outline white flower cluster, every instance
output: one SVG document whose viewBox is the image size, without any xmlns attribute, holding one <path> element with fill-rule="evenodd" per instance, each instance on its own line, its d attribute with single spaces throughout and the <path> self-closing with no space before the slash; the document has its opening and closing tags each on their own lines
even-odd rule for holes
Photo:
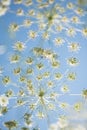
<svg viewBox="0 0 87 130">
<path fill-rule="evenodd" d="M 5 15 L 5 14 L 8 10 L 11 3 L 11 0 L 0 0 L 0 16 Z"/>
<path fill-rule="evenodd" d="M 3 107 L 8 105 L 9 104 L 8 97 L 4 96 L 6 95 L 1 95 L 0 98 L 0 106 L 2 106 Z"/>
</svg>

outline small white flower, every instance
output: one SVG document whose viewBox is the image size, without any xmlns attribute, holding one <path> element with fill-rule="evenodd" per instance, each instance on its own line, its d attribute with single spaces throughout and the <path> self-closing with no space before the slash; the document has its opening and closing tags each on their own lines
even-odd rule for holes
<svg viewBox="0 0 87 130">
<path fill-rule="evenodd" d="M 14 50 L 20 51 L 20 52 L 24 50 L 26 48 L 25 44 L 19 41 L 17 41 L 14 46 L 13 45 Z"/>
<path fill-rule="evenodd" d="M 65 84 L 61 87 L 61 91 L 65 93 L 68 92 L 69 92 L 69 86 Z"/>
<path fill-rule="evenodd" d="M 69 51 L 74 52 L 78 52 L 79 51 L 81 47 L 80 47 L 79 43 L 70 43 L 68 47 Z"/>
<path fill-rule="evenodd" d="M 3 0 L 1 1 L 3 5 L 8 6 L 11 4 L 11 0 Z"/>
<path fill-rule="evenodd" d="M 72 37 L 75 36 L 76 32 L 75 28 L 71 28 L 67 30 L 67 35 Z"/>
<path fill-rule="evenodd" d="M 0 7 L 0 16 L 6 15 L 4 14 L 7 12 L 8 8 L 0 3 L 1 4 Z"/>
<path fill-rule="evenodd" d="M 42 112 L 38 112 L 36 116 L 40 119 L 44 118 L 45 116 Z"/>
<path fill-rule="evenodd" d="M 63 45 L 64 41 L 65 40 L 59 37 L 57 38 L 55 38 L 54 41 L 57 46 L 59 46 Z"/>
<path fill-rule="evenodd" d="M 0 104 L 3 108 L 3 106 L 7 106 L 9 103 L 8 99 L 5 95 L 1 95 L 0 98 Z"/>
</svg>

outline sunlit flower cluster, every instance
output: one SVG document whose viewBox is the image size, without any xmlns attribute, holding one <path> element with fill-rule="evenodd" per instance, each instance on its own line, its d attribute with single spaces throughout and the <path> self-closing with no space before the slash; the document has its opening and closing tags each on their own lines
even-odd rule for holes
<svg viewBox="0 0 87 130">
<path fill-rule="evenodd" d="M 87 28 L 83 27 L 84 20 L 85 15 L 87 16 L 86 12 L 81 8 L 76 6 L 76 2 L 69 2 L 60 0 L 59 2 L 55 0 L 49 0 L 45 1 L 39 0 L 32 1 L 34 0 L 0 0 L 0 16 L 4 15 L 8 10 L 8 14 L 12 16 L 15 21 L 11 19 L 8 28 L 9 37 L 13 34 L 13 41 L 10 46 L 10 49 L 6 55 L 7 65 L 3 65 L 6 67 L 4 72 L 3 66 L 0 67 L 0 80 L 1 86 L 4 89 L 1 93 L 0 100 L 0 117 L 2 118 L 11 112 L 9 110 L 21 109 L 22 111 L 19 115 L 17 119 L 8 120 L 3 123 L 5 127 L 6 127 L 10 130 L 14 129 L 23 130 L 40 130 L 39 120 L 46 120 L 48 124 L 50 130 L 86 130 L 86 127 L 84 125 L 76 124 L 76 126 L 71 122 L 71 118 L 62 117 L 63 115 L 61 111 L 65 113 L 69 110 L 71 106 L 74 111 L 78 113 L 83 107 L 83 103 L 75 101 L 72 105 L 66 100 L 64 96 L 69 96 L 73 98 L 73 96 L 82 96 L 83 100 L 87 98 L 87 89 L 83 89 L 79 94 L 74 95 L 72 88 L 70 86 L 78 77 L 75 66 L 76 68 L 80 63 L 79 57 L 77 52 L 79 52 L 81 48 L 81 44 L 79 40 L 77 35 L 86 38 L 87 34 Z M 51 124 L 50 119 L 51 116 L 58 119 L 57 123 Z M 59 110 L 61 116 L 59 118 Z"/>
</svg>

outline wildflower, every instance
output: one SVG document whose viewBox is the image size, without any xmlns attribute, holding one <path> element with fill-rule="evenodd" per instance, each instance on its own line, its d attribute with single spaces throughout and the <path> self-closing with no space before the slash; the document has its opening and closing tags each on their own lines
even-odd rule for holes
<svg viewBox="0 0 87 130">
<path fill-rule="evenodd" d="M 22 90 L 19 90 L 18 95 L 20 96 L 24 96 L 24 90 L 20 89 Z"/>
<path fill-rule="evenodd" d="M 76 73 L 72 72 L 70 72 L 67 77 L 69 81 L 70 79 L 71 81 L 76 79 Z"/>
<path fill-rule="evenodd" d="M 49 95 L 52 100 L 56 100 L 56 99 L 58 96 L 59 95 L 55 92 L 51 92 L 53 93 L 49 93 L 51 94 Z"/>
<path fill-rule="evenodd" d="M 3 115 L 7 113 L 8 111 L 8 110 L 7 106 L 3 106 L 5 107 L 1 107 L 0 112 L 1 116 L 3 113 Z"/>
<path fill-rule="evenodd" d="M 42 30 L 46 28 L 46 24 L 42 23 L 41 23 L 38 25 L 40 30 Z M 50 38 L 48 37 L 50 36 L 46 33 L 43 35 L 43 39 L 45 34 L 46 39 Z"/>
<path fill-rule="evenodd" d="M 54 0 L 49 0 L 49 3 L 52 4 L 54 3 Z"/>
<path fill-rule="evenodd" d="M 33 104 L 30 104 L 29 108 L 31 109 L 29 110 L 34 110 L 36 108 L 36 104 L 32 103 Z"/>
<path fill-rule="evenodd" d="M 17 54 L 13 54 L 15 55 L 10 56 L 10 61 L 11 63 L 15 63 L 19 62 L 20 58 L 21 57 Z"/>
<path fill-rule="evenodd" d="M 44 49 L 36 47 L 33 49 L 33 53 L 38 56 L 43 56 L 44 50 Z"/>
<path fill-rule="evenodd" d="M 24 115 L 24 119 L 27 120 L 31 119 L 32 115 L 29 113 L 25 113 Z"/>
<path fill-rule="evenodd" d="M 3 0 L 1 1 L 3 5 L 8 6 L 11 4 L 11 0 Z"/>
<path fill-rule="evenodd" d="M 13 23 L 9 26 L 9 30 L 12 32 L 14 32 L 18 31 L 19 27 L 18 24 L 14 23 Z"/>
<path fill-rule="evenodd" d="M 70 43 L 68 47 L 71 52 L 78 52 L 80 49 L 80 47 L 79 43 Z"/>
<path fill-rule="evenodd" d="M 33 63 L 33 59 L 31 57 L 27 57 L 26 62 L 26 63 L 31 65 Z"/>
<path fill-rule="evenodd" d="M 69 106 L 68 105 L 66 102 L 61 102 L 59 105 L 60 108 L 65 109 Z"/>
<path fill-rule="evenodd" d="M 4 76 L 2 79 L 3 84 L 7 85 L 10 81 L 10 77 L 8 76 Z"/>
<path fill-rule="evenodd" d="M 79 62 L 77 58 L 73 57 L 72 57 L 68 59 L 67 62 L 70 66 L 75 66 L 79 64 Z"/>
<path fill-rule="evenodd" d="M 79 18 L 76 16 L 72 17 L 71 20 L 72 22 L 77 24 L 78 22 L 79 24 Z"/>
<path fill-rule="evenodd" d="M 82 96 L 86 98 L 87 96 L 87 89 L 84 89 L 82 92 Z"/>
<path fill-rule="evenodd" d="M 32 74 L 33 73 L 33 69 L 29 68 L 26 70 L 27 75 L 28 74 Z"/>
<path fill-rule="evenodd" d="M 56 28 L 57 31 L 60 32 L 63 30 L 63 26 L 62 25 L 58 25 Z"/>
<path fill-rule="evenodd" d="M 49 39 L 49 35 L 46 31 L 44 34 L 43 32 L 43 38 L 45 39 Z"/>
<path fill-rule="evenodd" d="M 16 14 L 19 16 L 23 16 L 24 14 L 23 8 L 22 10 L 21 8 L 17 10 Z"/>
<path fill-rule="evenodd" d="M 6 15 L 4 14 L 7 12 L 8 8 L 4 5 L 0 4 L 0 16 Z"/>
<path fill-rule="evenodd" d="M 55 78 L 59 80 L 60 79 L 62 78 L 62 75 L 59 71 L 58 73 L 55 73 Z"/>
<path fill-rule="evenodd" d="M 33 4 L 32 0 L 25 0 L 24 3 L 25 6 L 29 6 Z"/>
<path fill-rule="evenodd" d="M 61 87 L 61 91 L 65 93 L 69 92 L 69 88 L 67 84 L 65 84 Z"/>
<path fill-rule="evenodd" d="M 48 83 L 48 87 L 53 87 L 53 85 L 54 85 L 52 81 L 48 81 L 47 85 Z"/>
<path fill-rule="evenodd" d="M 0 98 L 0 106 L 5 107 L 9 104 L 9 100 L 8 97 L 4 96 L 6 95 L 1 95 Z"/>
<path fill-rule="evenodd" d="M 84 12 L 82 8 L 77 8 L 79 9 L 75 10 L 76 14 L 80 15 L 80 16 L 84 14 Z"/>
<path fill-rule="evenodd" d="M 13 90 L 9 90 L 5 92 L 5 95 L 8 97 L 12 97 L 13 95 Z"/>
<path fill-rule="evenodd" d="M 31 30 L 30 32 L 29 30 L 28 37 L 29 37 L 33 39 L 37 37 L 37 33 L 36 32 Z"/>
<path fill-rule="evenodd" d="M 63 45 L 64 41 L 62 38 L 55 38 L 55 40 L 54 41 L 57 46 L 59 46 Z"/>
<path fill-rule="evenodd" d="M 74 110 L 79 111 L 80 111 L 82 107 L 82 103 L 78 102 L 79 103 L 74 104 Z"/>
<path fill-rule="evenodd" d="M 36 65 L 39 70 L 40 70 L 45 66 L 41 63 L 40 63 Z"/>
<path fill-rule="evenodd" d="M 64 17 L 62 17 L 61 21 L 65 23 L 69 22 L 68 21 L 68 19 L 65 15 Z"/>
<path fill-rule="evenodd" d="M 55 110 L 55 105 L 51 103 L 48 104 L 48 109 L 51 110 Z"/>
<path fill-rule="evenodd" d="M 24 105 L 24 101 L 21 99 L 17 99 L 17 105 L 19 106 Z"/>
<path fill-rule="evenodd" d="M 3 124 L 9 129 L 12 129 L 17 127 L 17 121 L 13 120 L 9 121 L 8 121 Z"/>
<path fill-rule="evenodd" d="M 73 9 L 74 8 L 74 4 L 70 2 L 67 4 L 67 8 L 69 9 Z"/>
<path fill-rule="evenodd" d="M 45 78 L 49 77 L 50 76 L 50 72 L 44 72 L 43 75 Z"/>
<path fill-rule="evenodd" d="M 23 0 L 14 0 L 14 4 L 22 4 Z"/>
<path fill-rule="evenodd" d="M 30 27 L 32 25 L 32 21 L 28 19 L 24 20 L 23 26 L 24 25 L 26 27 Z"/>
<path fill-rule="evenodd" d="M 76 33 L 75 29 L 73 28 L 71 28 L 67 30 L 67 35 L 70 36 L 74 36 Z"/>
<path fill-rule="evenodd" d="M 19 79 L 20 82 L 25 82 L 26 81 L 26 77 L 24 76 L 20 76 Z"/>
<path fill-rule="evenodd" d="M 35 15 L 35 11 L 32 9 L 33 10 L 29 10 L 28 13 L 29 16 L 34 16 Z"/>
<path fill-rule="evenodd" d="M 14 69 L 13 72 L 15 75 L 20 74 L 21 70 L 21 69 L 22 68 L 18 67 Z"/>
<path fill-rule="evenodd" d="M 86 38 L 87 34 L 87 28 L 85 28 L 82 30 L 82 33 Z"/>
<path fill-rule="evenodd" d="M 13 45 L 14 50 L 21 52 L 25 49 L 25 47 L 24 43 L 23 43 L 19 41 L 17 42 L 16 42 L 14 46 Z"/>
<path fill-rule="evenodd" d="M 52 63 L 52 67 L 56 68 L 60 67 L 60 62 L 58 61 L 53 61 Z"/>
<path fill-rule="evenodd" d="M 38 118 L 41 119 L 45 117 L 45 116 L 42 112 L 38 112 L 37 115 Z"/>
</svg>

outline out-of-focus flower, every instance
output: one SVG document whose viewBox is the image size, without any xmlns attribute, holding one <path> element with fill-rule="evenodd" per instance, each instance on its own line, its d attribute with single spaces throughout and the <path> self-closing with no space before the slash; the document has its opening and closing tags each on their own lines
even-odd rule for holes
<svg viewBox="0 0 87 130">
<path fill-rule="evenodd" d="M 9 6 L 11 4 L 11 0 L 2 0 L 1 3 L 6 6 Z"/>
<path fill-rule="evenodd" d="M 6 6 L 2 5 L 0 5 L 0 16 L 4 15 L 7 11 L 8 10 Z"/>
<path fill-rule="evenodd" d="M 82 103 L 76 103 L 75 105 L 74 103 L 74 108 L 76 111 L 80 111 L 82 107 Z"/>
<path fill-rule="evenodd" d="M 17 121 L 13 120 L 9 121 L 8 121 L 3 124 L 9 129 L 12 129 L 17 127 Z"/>
<path fill-rule="evenodd" d="M 86 98 L 87 98 L 87 89 L 83 89 L 85 90 L 82 90 L 82 96 Z"/>
<path fill-rule="evenodd" d="M 67 127 L 68 125 L 69 124 L 67 119 L 65 119 L 59 118 L 58 123 L 57 124 L 59 128 L 63 129 Z"/>
<path fill-rule="evenodd" d="M 87 28 L 85 28 L 82 30 L 82 34 L 86 37 L 87 37 Z"/>
<path fill-rule="evenodd" d="M 14 0 L 14 4 L 22 4 L 23 1 L 21 0 Z"/>
<path fill-rule="evenodd" d="M 1 95 L 0 98 L 0 105 L 3 107 L 8 105 L 9 104 L 9 100 L 8 97 L 4 96 L 6 95 Z"/>
<path fill-rule="evenodd" d="M 8 10 L 11 3 L 11 0 L 1 0 L 0 3 L 0 16 L 1 16 L 5 15 Z"/>
</svg>

